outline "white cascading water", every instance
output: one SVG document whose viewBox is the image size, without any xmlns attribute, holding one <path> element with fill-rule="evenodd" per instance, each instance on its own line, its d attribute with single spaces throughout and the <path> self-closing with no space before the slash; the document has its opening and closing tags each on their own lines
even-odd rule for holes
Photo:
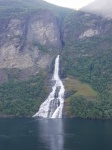
<svg viewBox="0 0 112 150">
<path fill-rule="evenodd" d="M 55 65 L 53 77 L 52 81 L 53 79 L 55 83 L 53 87 L 52 86 L 52 91 L 49 95 L 48 97 L 41 105 L 38 112 L 34 115 L 32 116 L 35 117 L 50 118 L 62 118 L 62 112 L 64 104 L 64 95 L 65 89 L 63 84 L 61 80 L 60 81 L 59 72 L 59 54 L 55 60 Z"/>
</svg>

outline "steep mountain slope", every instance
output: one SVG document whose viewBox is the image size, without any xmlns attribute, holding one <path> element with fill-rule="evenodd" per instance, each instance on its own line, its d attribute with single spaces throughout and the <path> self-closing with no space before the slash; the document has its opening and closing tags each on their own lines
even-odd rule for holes
<svg viewBox="0 0 112 150">
<path fill-rule="evenodd" d="M 112 118 L 112 47 L 112 20 L 105 17 L 87 12 L 79 11 L 75 11 L 55 6 L 40 0 L 33 0 L 32 3 L 28 0 L 27 1 L 17 0 L 5 0 L 7 1 L 0 0 L 0 50 L 0 114 L 17 115 L 31 115 L 37 111 L 41 102 L 45 100 L 50 90 L 49 78 L 52 72 L 54 63 L 54 59 L 59 52 L 61 56 L 61 68 L 60 74 L 65 86 L 66 93 L 65 96 L 65 101 L 64 116 L 70 117 L 93 118 Z"/>
<path fill-rule="evenodd" d="M 55 5 L 53 5 L 42 0 L 32 0 L 32 3 L 30 0 L 24 1 L 26 0 L 0 0 L 0 18 L 6 18 L 19 17 L 27 15 L 38 10 L 39 9 L 47 9 L 51 11 L 57 16 L 60 18 L 62 18 L 66 16 L 66 15 L 72 11 L 71 9 L 70 9 L 59 7 Z"/>
<path fill-rule="evenodd" d="M 86 95 L 81 92 L 77 97 L 77 93 L 78 89 L 74 88 L 77 89 L 67 98 L 65 110 L 66 108 L 69 114 L 69 115 L 78 117 L 103 118 L 111 118 L 112 116 L 112 111 L 111 107 L 112 103 L 112 61 L 112 47 L 111 49 L 112 41 L 112 28 L 111 23 L 112 25 L 112 20 L 108 20 L 99 16 L 93 15 L 88 13 L 78 12 L 77 13 L 73 13 L 67 18 L 66 19 L 64 23 L 63 34 L 63 42 L 66 44 L 62 53 L 62 74 L 63 78 L 71 76 L 83 82 L 87 83 L 92 86 L 93 89 L 98 92 L 97 96 L 93 98 L 89 97 L 89 98 L 84 96 Z M 84 111 L 81 110 L 84 109 Z M 69 88 L 70 84 L 68 87 Z"/>
<path fill-rule="evenodd" d="M 71 10 L 70 9 L 66 9 L 59 7 L 54 6 L 40 0 L 35 0 L 31 3 L 29 0 L 27 1 L 16 0 L 15 2 L 14 0 L 6 1 L 0 0 L 0 7 L 3 9 L 0 9 L 0 15 L 1 13 L 0 20 L 0 51 L 1 55 L 0 60 L 1 78 L 0 79 L 3 80 L 7 80 L 8 77 L 7 74 L 6 68 L 10 69 L 15 68 L 21 70 L 20 73 L 20 78 L 22 77 L 29 76 L 33 75 L 41 69 L 45 69 L 50 70 L 50 66 L 54 56 L 60 52 L 62 48 L 61 33 L 60 34 L 61 23 L 63 19 L 67 12 L 71 12 Z M 48 5 L 50 9 L 47 9 Z M 3 79 L 3 73 L 5 77 Z"/>
<path fill-rule="evenodd" d="M 0 81 L 3 85 L 0 86 L 0 114 L 21 115 L 33 115 L 33 113 L 37 111 L 35 108 L 39 109 L 38 108 L 41 102 L 45 99 L 47 91 L 49 91 L 49 86 L 46 87 L 46 82 L 49 84 L 47 78 L 49 78 L 48 74 L 52 71 L 54 58 L 59 54 L 62 49 L 63 44 L 61 38 L 61 25 L 63 20 L 66 15 L 72 11 L 72 10 L 59 7 L 52 5 L 41 0 L 33 0 L 32 2 L 29 0 L 4 0 L 6 1 L 0 0 Z M 3 83 L 7 81 L 4 85 Z M 19 107 L 19 109 L 16 108 Z"/>
</svg>

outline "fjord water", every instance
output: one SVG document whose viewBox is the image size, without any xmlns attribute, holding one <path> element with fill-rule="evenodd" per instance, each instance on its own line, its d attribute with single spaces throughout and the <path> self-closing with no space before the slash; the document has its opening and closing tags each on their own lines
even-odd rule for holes
<svg viewBox="0 0 112 150">
<path fill-rule="evenodd" d="M 40 119 L 36 120 L 35 118 L 12 118 L 8 119 L 0 119 L 0 150 L 112 150 L 112 121 L 91 120 L 68 119 Z"/>
<path fill-rule="evenodd" d="M 55 60 L 55 64 L 54 69 L 53 79 L 52 79 L 54 83 L 53 88 L 52 86 L 52 91 L 49 95 L 48 97 L 41 105 L 38 112 L 34 115 L 32 116 L 35 117 L 50 118 L 62 118 L 62 112 L 64 104 L 64 93 L 65 91 L 64 86 L 59 76 L 59 55 L 58 55 Z"/>
</svg>

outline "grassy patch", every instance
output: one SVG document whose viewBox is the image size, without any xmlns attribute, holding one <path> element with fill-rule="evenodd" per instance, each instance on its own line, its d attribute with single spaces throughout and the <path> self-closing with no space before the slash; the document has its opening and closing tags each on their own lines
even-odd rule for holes
<svg viewBox="0 0 112 150">
<path fill-rule="evenodd" d="M 112 117 L 112 96 L 110 95 L 109 94 L 107 98 L 107 95 L 103 96 L 99 93 L 92 89 L 92 88 L 89 84 L 80 82 L 79 80 L 69 77 L 64 80 L 65 90 L 66 88 L 66 93 L 70 93 L 65 97 L 66 101 L 65 99 L 64 115 L 67 117 L 72 117 L 85 118 L 89 118 L 100 119 L 98 118 L 107 119 L 111 119 Z"/>
<path fill-rule="evenodd" d="M 93 90 L 91 86 L 86 83 L 82 83 L 78 80 L 73 78 L 66 78 L 64 81 L 65 88 L 67 93 L 70 93 L 68 92 L 72 91 L 72 95 L 79 96 L 81 95 L 87 98 L 92 99 L 96 98 L 98 94 L 95 90 Z"/>
</svg>

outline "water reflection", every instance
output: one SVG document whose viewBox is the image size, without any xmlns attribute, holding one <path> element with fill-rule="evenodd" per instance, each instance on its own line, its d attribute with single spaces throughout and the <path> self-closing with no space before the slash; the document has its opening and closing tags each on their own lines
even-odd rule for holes
<svg viewBox="0 0 112 150">
<path fill-rule="evenodd" d="M 41 119 L 43 120 L 38 120 L 39 125 L 38 127 L 40 139 L 41 140 L 43 141 L 45 148 L 45 149 L 52 150 L 63 150 L 64 139 L 63 134 L 63 120 L 61 119 Z"/>
</svg>

